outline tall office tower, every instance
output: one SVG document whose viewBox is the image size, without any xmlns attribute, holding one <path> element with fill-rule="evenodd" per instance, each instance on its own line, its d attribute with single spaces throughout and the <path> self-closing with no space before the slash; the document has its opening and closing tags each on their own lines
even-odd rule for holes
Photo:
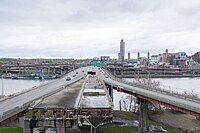
<svg viewBox="0 0 200 133">
<path fill-rule="evenodd" d="M 147 55 L 147 66 L 151 65 L 150 64 L 150 52 L 148 52 Z"/>
<path fill-rule="evenodd" d="M 130 52 L 128 52 L 128 60 L 130 60 Z"/>
<path fill-rule="evenodd" d="M 140 53 L 138 51 L 137 55 L 137 59 L 139 62 L 140 57 Z"/>
<path fill-rule="evenodd" d="M 124 64 L 125 54 L 125 41 L 124 43 L 123 39 L 121 39 L 120 46 L 120 61 L 123 65 Z"/>
<path fill-rule="evenodd" d="M 148 52 L 147 55 L 147 59 L 149 62 L 150 58 L 150 52 Z"/>
</svg>

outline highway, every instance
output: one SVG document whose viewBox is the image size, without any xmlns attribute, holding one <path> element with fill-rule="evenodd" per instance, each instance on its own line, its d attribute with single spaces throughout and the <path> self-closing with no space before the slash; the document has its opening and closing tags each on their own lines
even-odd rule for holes
<svg viewBox="0 0 200 133">
<path fill-rule="evenodd" d="M 200 117 L 200 101 L 193 101 L 185 99 L 182 97 L 177 97 L 172 94 L 168 93 L 163 93 L 136 87 L 119 81 L 116 78 L 105 71 L 104 70 L 97 67 L 86 67 L 84 68 L 80 68 L 76 70 L 69 73 L 63 77 L 41 85 L 28 90 L 25 92 L 20 93 L 1 101 L 0 102 L 0 122 L 6 119 L 11 117 L 16 114 L 25 109 L 31 104 L 33 104 L 37 99 L 44 98 L 61 90 L 65 88 L 69 85 L 79 80 L 85 76 L 88 70 L 92 71 L 96 71 L 97 76 L 103 80 L 107 84 L 116 88 L 121 87 L 127 92 L 131 92 L 131 93 L 146 99 L 151 101 L 152 100 L 164 103 L 172 106 L 173 107 L 178 107 L 182 109 L 183 110 L 190 111 L 189 113 L 194 115 Z M 67 81 L 66 82 L 67 77 L 71 77 L 71 80 Z"/>
<path fill-rule="evenodd" d="M 97 68 L 94 70 L 96 71 L 98 76 L 102 78 L 106 84 L 108 84 L 117 88 L 117 87 L 121 87 L 125 90 L 129 92 L 149 98 L 166 103 L 172 105 L 176 107 L 180 107 L 180 108 L 195 112 L 200 116 L 200 101 L 192 101 L 184 99 L 179 97 L 175 97 L 171 94 L 165 94 L 157 92 L 150 90 L 148 90 L 136 87 L 120 82 L 114 78 L 108 75 L 109 74 L 102 69 L 101 70 Z M 100 72 L 101 71 L 103 72 Z M 107 77 L 109 78 L 106 78 Z"/>
<path fill-rule="evenodd" d="M 3 100 L 0 103 L 0 118 L 2 117 L 4 113 L 9 112 L 13 109 L 22 107 L 28 103 L 32 102 L 37 99 L 40 98 L 47 96 L 58 91 L 66 86 L 67 86 L 79 80 L 84 77 L 85 73 L 86 72 L 88 68 L 82 68 L 78 69 L 69 73 L 63 77 L 41 85 L 28 90 L 29 91 L 23 92 L 21 93 L 8 98 L 9 99 Z M 66 81 L 66 78 L 69 77 L 72 79 L 70 81 Z"/>
</svg>

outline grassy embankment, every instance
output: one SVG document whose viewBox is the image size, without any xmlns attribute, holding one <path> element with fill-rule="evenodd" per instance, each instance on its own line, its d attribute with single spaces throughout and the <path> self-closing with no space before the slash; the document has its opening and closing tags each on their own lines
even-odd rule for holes
<svg viewBox="0 0 200 133">
<path fill-rule="evenodd" d="M 21 128 L 0 128 L 0 133 L 23 133 L 23 129 Z"/>
</svg>

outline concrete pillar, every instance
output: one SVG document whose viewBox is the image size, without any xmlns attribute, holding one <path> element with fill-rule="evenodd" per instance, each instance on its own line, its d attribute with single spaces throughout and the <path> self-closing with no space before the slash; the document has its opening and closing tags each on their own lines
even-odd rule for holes
<svg viewBox="0 0 200 133">
<path fill-rule="evenodd" d="M 116 69 L 114 67 L 114 74 L 116 77 Z"/>
<path fill-rule="evenodd" d="M 20 128 L 24 128 L 25 124 L 26 117 L 25 119 L 24 115 L 23 117 L 19 117 L 19 126 Z"/>
<path fill-rule="evenodd" d="M 47 67 L 47 73 L 49 76 L 50 69 L 51 68 Z"/>
<path fill-rule="evenodd" d="M 63 73 L 62 66 L 60 69 L 61 74 L 60 72 L 61 76 Z"/>
<path fill-rule="evenodd" d="M 56 72 L 56 69 L 54 67 L 53 69 L 53 74 L 57 73 Z"/>
<path fill-rule="evenodd" d="M 63 123 L 63 119 L 58 119 L 56 120 L 57 126 L 57 133 L 65 133 L 65 129 L 63 125 L 65 125 Z"/>
<path fill-rule="evenodd" d="M 149 131 L 149 126 L 148 111 L 148 107 L 149 101 L 139 98 L 138 99 L 138 104 L 140 105 L 139 114 L 139 123 L 138 132 L 141 133 L 145 133 Z"/>
<path fill-rule="evenodd" d="M 113 102 L 113 86 L 110 87 L 112 88 L 108 88 L 109 90 L 109 94 Z"/>
<path fill-rule="evenodd" d="M 26 67 L 24 67 L 23 72 L 25 75 L 26 73 Z"/>
<path fill-rule="evenodd" d="M 23 133 L 31 133 L 30 126 L 30 121 L 29 120 L 25 120 L 24 122 Z"/>
<path fill-rule="evenodd" d="M 66 119 L 63 119 L 63 124 L 64 132 L 62 133 L 66 133 Z"/>
<path fill-rule="evenodd" d="M 123 75 L 123 69 L 120 70 L 121 76 Z"/>
<path fill-rule="evenodd" d="M 30 74 L 30 67 L 28 67 L 28 74 Z"/>
</svg>

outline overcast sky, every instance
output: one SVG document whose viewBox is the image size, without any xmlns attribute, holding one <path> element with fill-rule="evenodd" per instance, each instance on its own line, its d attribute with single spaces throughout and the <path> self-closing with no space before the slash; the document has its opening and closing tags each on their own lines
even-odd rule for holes
<svg viewBox="0 0 200 133">
<path fill-rule="evenodd" d="M 126 46 L 126 53 L 131 52 L 131 57 L 135 57 L 138 51 L 145 55 L 149 50 L 151 54 L 163 53 L 166 48 L 168 48 L 170 52 L 179 52 L 184 51 L 190 55 L 198 51 L 200 46 L 200 0 L 0 0 L 0 57 L 33 57 L 56 58 L 90 58 L 96 56 L 107 55 L 116 58 L 119 51 L 119 44 L 121 39 L 124 39 Z"/>
</svg>

